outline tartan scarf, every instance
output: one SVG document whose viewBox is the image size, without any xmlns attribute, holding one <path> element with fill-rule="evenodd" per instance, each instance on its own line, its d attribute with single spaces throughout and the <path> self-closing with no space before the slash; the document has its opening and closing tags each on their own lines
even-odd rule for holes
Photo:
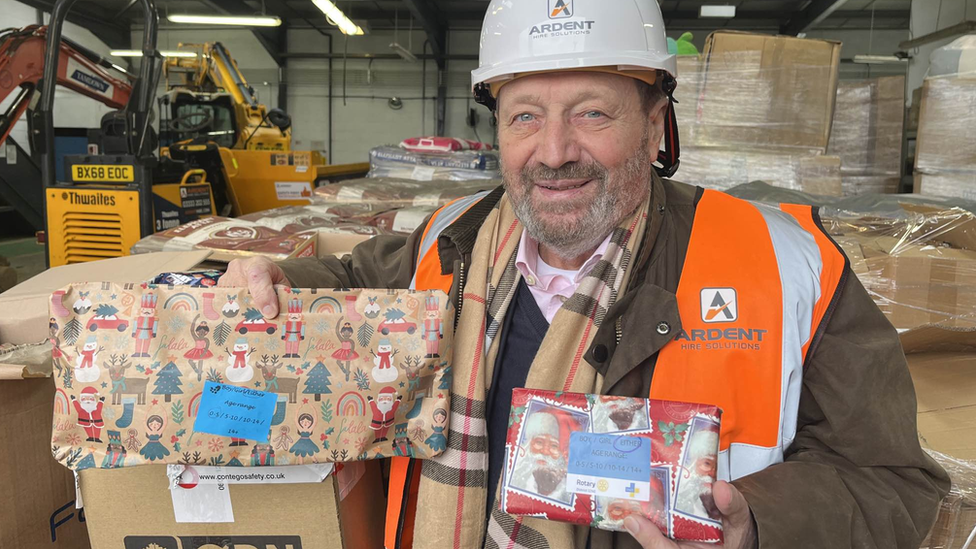
<svg viewBox="0 0 976 549">
<path fill-rule="evenodd" d="M 521 278 L 515 262 L 522 229 L 506 193 L 488 216 L 478 233 L 463 295 L 462 309 L 456 333 L 450 421 L 446 451 L 437 458 L 423 462 L 414 530 L 414 549 L 466 549 L 482 547 L 510 549 L 583 547 L 589 528 L 539 519 L 510 516 L 500 510 L 497 496 L 490 520 L 486 525 L 488 454 L 486 415 L 486 393 L 499 350 L 496 339 Z M 595 370 L 582 360 L 607 312 L 628 280 L 630 263 L 645 233 L 649 197 L 638 210 L 613 231 L 608 248 L 600 261 L 581 280 L 574 295 L 567 300 L 556 315 L 527 374 L 526 388 L 597 393 L 602 382 Z"/>
</svg>

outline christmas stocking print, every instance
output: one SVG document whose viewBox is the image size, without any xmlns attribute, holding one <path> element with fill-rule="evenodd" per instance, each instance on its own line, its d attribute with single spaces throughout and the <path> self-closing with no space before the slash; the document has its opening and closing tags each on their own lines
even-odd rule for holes
<svg viewBox="0 0 976 549">
<path fill-rule="evenodd" d="M 133 417 L 134 406 L 136 402 L 136 397 L 122 397 L 123 414 L 116 420 L 116 426 L 123 429 L 127 428 L 131 425 Z"/>
<path fill-rule="evenodd" d="M 203 300 L 203 312 L 205 317 L 209 320 L 214 321 L 219 319 L 220 317 L 219 313 L 213 308 L 213 301 L 216 294 L 209 292 L 202 294 Z"/>
<path fill-rule="evenodd" d="M 59 290 L 54 292 L 51 298 L 52 310 L 57 317 L 62 318 L 66 318 L 71 312 L 64 307 L 62 300 L 66 292 L 63 290 Z"/>
<path fill-rule="evenodd" d="M 353 322 L 357 322 L 361 320 L 362 316 L 357 312 L 356 307 L 357 296 L 347 295 L 345 299 L 346 303 L 346 311 L 350 320 Z"/>
</svg>

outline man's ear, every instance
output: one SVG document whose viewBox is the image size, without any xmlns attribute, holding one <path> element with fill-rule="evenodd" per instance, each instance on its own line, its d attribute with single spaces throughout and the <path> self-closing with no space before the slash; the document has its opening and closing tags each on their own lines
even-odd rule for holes
<svg viewBox="0 0 976 549">
<path fill-rule="evenodd" d="M 653 159 L 657 159 L 658 152 L 664 135 L 664 126 L 667 115 L 667 111 L 669 104 L 668 96 L 662 96 L 660 100 L 648 111 L 648 146 Z"/>
</svg>

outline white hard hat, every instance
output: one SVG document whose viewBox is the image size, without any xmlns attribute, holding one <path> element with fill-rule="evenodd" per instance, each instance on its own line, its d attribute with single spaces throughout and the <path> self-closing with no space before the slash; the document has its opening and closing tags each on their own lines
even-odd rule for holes
<svg viewBox="0 0 976 549">
<path fill-rule="evenodd" d="M 472 86 L 477 102 L 495 111 L 497 93 L 501 86 L 514 79 L 533 73 L 559 71 L 595 71 L 616 73 L 653 84 L 657 81 L 658 72 L 663 70 L 662 88 L 672 103 L 677 73 L 675 56 L 669 53 L 662 14 L 657 0 L 492 0 L 487 10 L 481 33 L 479 67 L 472 71 Z M 658 156 L 662 166 L 658 171 L 665 177 L 671 177 L 678 167 L 679 145 L 673 104 L 669 104 L 668 117 L 665 128 L 665 152 Z"/>
<path fill-rule="evenodd" d="M 492 0 L 486 13 L 481 34 L 479 67 L 472 71 L 472 85 L 477 92 L 479 86 L 503 83 L 525 73 L 608 68 L 636 78 L 648 72 L 651 83 L 658 70 L 667 72 L 672 78 L 676 76 L 676 58 L 669 54 L 663 19 L 657 0 L 613 0 L 610 7 L 607 0 Z M 490 91 L 488 86 L 480 86 L 481 90 Z"/>
</svg>

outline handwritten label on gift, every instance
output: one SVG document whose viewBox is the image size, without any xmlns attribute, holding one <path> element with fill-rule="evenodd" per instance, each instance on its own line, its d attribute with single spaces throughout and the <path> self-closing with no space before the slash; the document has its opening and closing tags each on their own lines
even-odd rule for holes
<svg viewBox="0 0 976 549">
<path fill-rule="evenodd" d="M 194 431 L 267 443 L 269 432 L 277 401 L 277 394 L 207 381 L 200 399 L 199 408 L 194 425 Z"/>
<path fill-rule="evenodd" d="M 570 433 L 567 490 L 577 493 L 645 501 L 650 501 L 651 455 L 651 440 L 645 437 L 577 432 Z"/>
</svg>

